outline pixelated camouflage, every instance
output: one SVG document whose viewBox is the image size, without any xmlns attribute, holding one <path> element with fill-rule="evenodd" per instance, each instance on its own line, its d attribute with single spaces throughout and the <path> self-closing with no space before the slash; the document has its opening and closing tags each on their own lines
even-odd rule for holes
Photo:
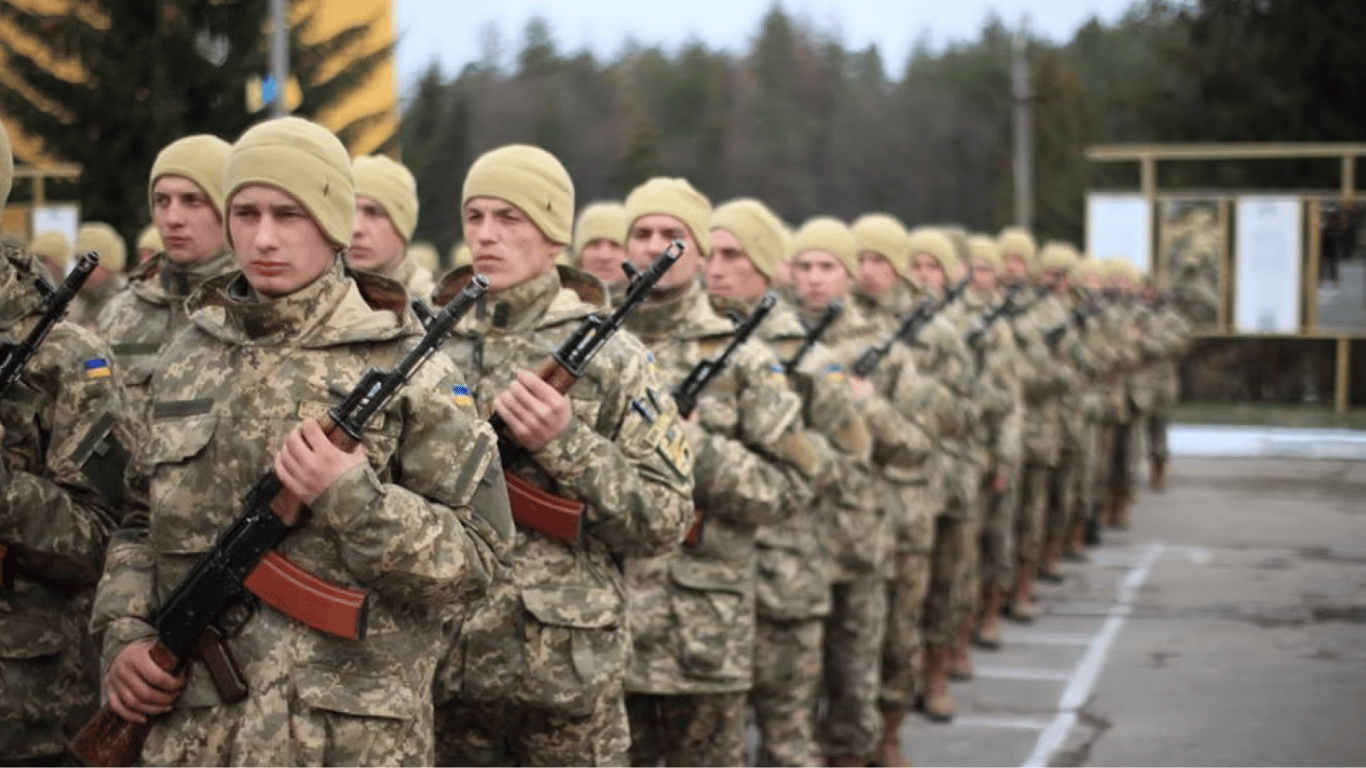
<svg viewBox="0 0 1366 768">
<path fill-rule="evenodd" d="M 98 317 L 110 301 L 128 286 L 128 277 L 120 272 L 111 275 L 100 285 L 86 285 L 71 304 L 68 320 L 91 330 L 98 330 Z"/>
</svg>

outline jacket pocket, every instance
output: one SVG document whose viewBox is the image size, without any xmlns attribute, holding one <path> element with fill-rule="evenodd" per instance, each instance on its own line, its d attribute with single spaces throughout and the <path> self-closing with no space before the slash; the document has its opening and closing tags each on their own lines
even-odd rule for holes
<svg viewBox="0 0 1366 768">
<path fill-rule="evenodd" d="M 675 588 L 670 590 L 676 637 L 675 653 L 682 669 L 691 676 L 714 679 L 727 679 L 745 674 L 750 670 L 749 656 L 753 638 L 754 604 L 750 596 L 749 574 L 735 574 L 736 567 L 732 565 L 685 559 L 678 559 L 669 564 L 670 576 Z"/>
<path fill-rule="evenodd" d="M 375 717 L 399 720 L 416 720 L 426 705 L 425 700 L 409 687 L 400 675 L 370 675 L 349 671 L 342 671 L 313 666 L 302 666 L 295 669 L 294 677 L 299 699 L 312 708 L 362 717 Z"/>
</svg>

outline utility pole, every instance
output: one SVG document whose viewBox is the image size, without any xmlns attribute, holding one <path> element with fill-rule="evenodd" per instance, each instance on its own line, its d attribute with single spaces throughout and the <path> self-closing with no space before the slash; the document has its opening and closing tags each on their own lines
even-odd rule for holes
<svg viewBox="0 0 1366 768">
<path fill-rule="evenodd" d="M 271 104 L 271 113 L 273 117 L 283 117 L 287 115 L 287 108 L 285 103 L 286 85 L 289 79 L 288 24 L 286 0 L 270 0 L 270 9 L 272 29 L 270 64 L 270 74 L 274 89 L 274 97 Z"/>
<path fill-rule="evenodd" d="M 1012 74 L 1014 160 L 1015 211 L 1016 225 L 1032 230 L 1033 205 L 1032 196 L 1032 162 L 1029 111 L 1030 89 L 1028 77 L 1028 62 L 1026 56 L 1026 17 L 1022 19 L 1013 41 Z"/>
</svg>

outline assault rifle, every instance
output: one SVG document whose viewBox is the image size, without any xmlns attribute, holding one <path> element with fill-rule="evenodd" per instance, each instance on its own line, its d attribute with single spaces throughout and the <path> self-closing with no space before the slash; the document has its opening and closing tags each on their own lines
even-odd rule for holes
<svg viewBox="0 0 1366 768">
<path fill-rule="evenodd" d="M 816 343 L 842 311 L 842 302 L 837 299 L 830 302 L 826 307 L 820 318 L 808 329 L 802 343 L 789 360 L 784 361 L 783 366 L 785 374 L 791 375 L 797 368 L 805 356 Z"/>
<path fill-rule="evenodd" d="M 1056 347 L 1069 328 L 1074 326 L 1083 330 L 1090 318 L 1103 311 L 1105 306 L 1096 295 L 1082 287 L 1082 290 L 1086 302 L 1072 310 L 1065 321 L 1045 330 L 1043 334 L 1043 338 L 1049 347 Z"/>
<path fill-rule="evenodd" d="M 966 340 L 971 347 L 977 348 L 984 339 L 986 334 L 999 318 L 1011 315 L 1016 311 L 1015 298 L 1028 284 L 1020 281 L 1008 288 L 1001 302 L 980 316 L 974 326 L 969 332 Z"/>
<path fill-rule="evenodd" d="M 60 285 L 54 288 L 41 274 L 35 275 L 35 284 L 43 299 L 43 313 L 28 335 L 21 341 L 7 340 L 0 341 L 0 398 L 4 397 L 20 378 L 29 360 L 34 356 L 49 332 L 64 316 L 71 301 L 98 264 L 98 255 L 92 251 L 83 255 L 73 270 Z M 15 563 L 6 543 L 0 541 L 0 589 L 12 588 L 15 572 Z"/>
<path fill-rule="evenodd" d="M 150 656 L 166 672 L 179 676 L 195 657 L 203 661 L 223 703 L 236 703 L 248 696 L 247 684 L 231 656 L 218 623 L 221 613 L 250 591 L 269 604 L 316 629 L 352 639 L 364 640 L 367 611 L 366 593 L 329 584 L 299 568 L 274 550 L 292 529 L 283 519 L 303 507 L 301 500 L 285 488 L 273 469 L 261 475 L 244 499 L 242 513 L 176 585 L 150 620 L 158 634 Z M 361 442 L 365 426 L 444 343 L 458 320 L 488 288 L 487 279 L 477 275 L 437 316 L 418 344 L 390 372 L 369 368 L 351 392 L 319 420 L 331 443 L 349 453 Z M 106 703 L 82 728 L 71 744 L 72 754 L 88 766 L 132 766 L 137 760 L 153 722 L 133 723 L 121 719 Z"/>
<path fill-rule="evenodd" d="M 622 265 L 629 279 L 623 301 L 609 316 L 589 315 L 538 369 L 537 375 L 561 393 L 566 393 L 583 374 L 589 361 L 621 327 L 629 314 L 648 297 L 657 282 L 673 265 L 682 254 L 685 244 L 675 239 L 642 273 L 627 261 Z M 538 488 L 507 469 L 528 452 L 510 436 L 505 421 L 496 411 L 489 420 L 498 437 L 510 505 L 515 520 L 530 529 L 567 544 L 576 545 L 581 541 L 584 505 L 581 501 L 565 499 Z"/>
<path fill-rule="evenodd" d="M 914 344 L 920 332 L 937 314 L 950 305 L 961 295 L 968 285 L 966 278 L 949 287 L 942 300 L 927 298 L 918 303 L 902 321 L 897 331 L 879 343 L 865 349 L 850 369 L 854 376 L 865 378 L 871 374 L 890 351 L 892 345 L 898 341 L 909 345 Z"/>
<path fill-rule="evenodd" d="M 746 342 L 776 304 L 777 296 L 768 290 L 747 317 L 742 318 L 736 313 L 729 314 L 735 328 L 731 341 L 719 355 L 699 361 L 682 381 L 671 390 L 681 418 L 687 419 L 695 409 L 701 392 L 713 379 L 723 371 L 729 359 L 739 346 Z"/>
</svg>

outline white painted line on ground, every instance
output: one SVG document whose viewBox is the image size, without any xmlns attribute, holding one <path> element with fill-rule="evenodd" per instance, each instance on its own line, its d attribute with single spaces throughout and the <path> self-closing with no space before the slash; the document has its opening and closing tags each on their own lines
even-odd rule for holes
<svg viewBox="0 0 1366 768">
<path fill-rule="evenodd" d="M 978 666 L 975 670 L 975 677 L 987 679 L 1031 680 L 1046 681 L 1068 681 L 1073 674 L 1065 670 L 1025 668 L 997 667 L 984 667 Z"/>
<path fill-rule="evenodd" d="M 1002 638 L 1002 643 L 1006 645 L 1023 644 L 1073 646 L 1088 646 L 1093 638 L 1087 635 L 1053 634 L 1020 632 L 1018 633 L 1005 633 Z"/>
<path fill-rule="evenodd" d="M 1021 730 L 1036 730 L 1041 731 L 1050 726 L 1050 721 L 1041 719 L 1025 718 L 977 717 L 963 717 L 959 716 L 950 723 L 955 726 L 1014 729 Z"/>
<path fill-rule="evenodd" d="M 1121 630 L 1139 589 L 1146 580 L 1152 567 L 1166 549 L 1162 543 L 1149 545 L 1140 561 L 1126 575 L 1119 585 L 1115 602 L 1103 626 L 1092 641 L 1082 659 L 1078 664 L 1060 698 L 1057 716 L 1040 735 L 1032 752 L 1023 764 L 1023 768 L 1044 768 L 1066 739 L 1077 718 L 1077 711 L 1085 702 L 1098 678 L 1111 645 Z"/>
</svg>

